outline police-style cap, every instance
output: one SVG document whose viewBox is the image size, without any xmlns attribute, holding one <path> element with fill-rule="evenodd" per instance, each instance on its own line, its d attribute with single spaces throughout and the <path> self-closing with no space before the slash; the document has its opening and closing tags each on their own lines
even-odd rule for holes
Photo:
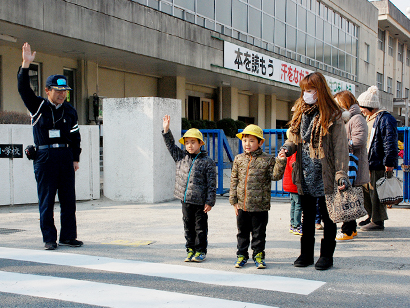
<svg viewBox="0 0 410 308">
<path fill-rule="evenodd" d="M 72 90 L 67 84 L 67 80 L 65 76 L 63 75 L 51 75 L 47 78 L 46 83 L 46 88 L 51 88 L 57 90 Z"/>
</svg>

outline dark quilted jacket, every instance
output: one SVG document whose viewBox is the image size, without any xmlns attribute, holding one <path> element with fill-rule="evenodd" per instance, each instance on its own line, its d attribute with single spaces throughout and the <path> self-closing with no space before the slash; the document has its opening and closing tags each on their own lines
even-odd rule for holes
<svg viewBox="0 0 410 308">
<path fill-rule="evenodd" d="M 271 155 L 265 153 L 260 149 L 248 154 L 243 153 L 236 156 L 233 165 L 231 175 L 230 195 L 229 200 L 232 205 L 238 204 L 240 209 L 251 212 L 267 211 L 270 210 L 271 196 L 271 181 L 276 181 L 282 178 L 285 170 L 287 159 L 276 159 Z"/>
<path fill-rule="evenodd" d="M 383 111 L 377 116 L 373 125 L 374 132 L 374 136 L 368 150 L 369 168 L 371 170 L 384 170 L 385 166 L 397 168 L 398 162 L 398 142 L 397 123 L 395 118 L 390 113 Z"/>
<path fill-rule="evenodd" d="M 214 206 L 216 197 L 216 174 L 215 163 L 212 159 L 208 157 L 206 151 L 201 151 L 195 160 L 186 150 L 183 150 L 176 145 L 174 138 L 170 130 L 163 135 L 165 143 L 172 157 L 176 163 L 176 176 L 174 196 L 184 202 L 199 205 L 205 205 Z M 189 173 L 193 160 L 194 162 L 191 172 Z"/>
</svg>

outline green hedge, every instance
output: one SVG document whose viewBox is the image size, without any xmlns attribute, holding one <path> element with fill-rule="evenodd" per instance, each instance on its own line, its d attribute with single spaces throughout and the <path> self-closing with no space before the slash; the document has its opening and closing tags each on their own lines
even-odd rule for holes
<svg viewBox="0 0 410 308">
<path fill-rule="evenodd" d="M 204 129 L 223 129 L 226 136 L 234 138 L 236 136 L 238 129 L 243 129 L 247 126 L 244 122 L 227 118 L 222 119 L 216 122 L 207 120 L 193 120 L 189 121 L 187 118 L 182 118 L 182 129 L 187 130 L 191 128 Z"/>
<path fill-rule="evenodd" d="M 0 111 L 0 124 L 30 124 L 31 120 L 30 116 L 25 113 L 21 113 L 12 111 Z"/>
</svg>

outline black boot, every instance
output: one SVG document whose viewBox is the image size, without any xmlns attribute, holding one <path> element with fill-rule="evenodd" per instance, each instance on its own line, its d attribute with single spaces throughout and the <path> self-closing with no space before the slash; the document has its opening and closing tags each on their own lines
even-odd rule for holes
<svg viewBox="0 0 410 308">
<path fill-rule="evenodd" d="M 314 261 L 314 242 L 315 242 L 314 238 L 312 239 L 307 239 L 302 236 L 301 239 L 301 253 L 299 257 L 295 260 L 294 265 L 296 267 L 306 267 L 310 265 L 313 265 Z"/>
<path fill-rule="evenodd" d="M 335 249 L 336 243 L 336 241 L 325 241 L 323 238 L 321 241 L 320 257 L 316 263 L 314 267 L 318 270 L 326 270 L 332 267 L 333 265 L 333 254 Z"/>
</svg>

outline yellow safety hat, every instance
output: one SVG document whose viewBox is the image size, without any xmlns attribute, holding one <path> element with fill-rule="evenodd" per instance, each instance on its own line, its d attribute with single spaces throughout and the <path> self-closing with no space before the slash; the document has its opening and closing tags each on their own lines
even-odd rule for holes
<svg viewBox="0 0 410 308">
<path fill-rule="evenodd" d="M 197 139 L 201 140 L 200 146 L 201 144 L 201 146 L 205 144 L 205 143 L 203 140 L 203 136 L 201 132 L 198 129 L 194 128 L 190 128 L 179 140 L 179 142 L 184 145 L 185 145 L 184 138 L 189 137 L 197 138 Z"/>
<path fill-rule="evenodd" d="M 242 136 L 245 135 L 253 135 L 260 139 L 264 141 L 265 140 L 263 137 L 263 130 L 258 126 L 253 124 L 249 124 L 241 133 L 236 134 L 237 137 L 242 140 Z"/>
</svg>

